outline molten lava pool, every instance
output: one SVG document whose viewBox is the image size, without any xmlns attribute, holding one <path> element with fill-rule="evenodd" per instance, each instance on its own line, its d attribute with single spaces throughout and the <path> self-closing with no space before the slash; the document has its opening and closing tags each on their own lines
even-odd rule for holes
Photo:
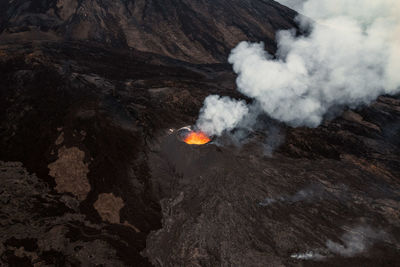
<svg viewBox="0 0 400 267">
<path fill-rule="evenodd" d="M 210 137 L 205 134 L 204 132 L 198 131 L 189 131 L 186 136 L 183 140 L 186 143 L 192 145 L 203 145 L 208 143 L 211 141 Z"/>
</svg>

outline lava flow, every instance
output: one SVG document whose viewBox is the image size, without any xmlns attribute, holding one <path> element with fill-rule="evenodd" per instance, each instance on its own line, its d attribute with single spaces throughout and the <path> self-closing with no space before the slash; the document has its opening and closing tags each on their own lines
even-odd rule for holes
<svg viewBox="0 0 400 267">
<path fill-rule="evenodd" d="M 185 143 L 193 145 L 203 145 L 209 143 L 211 140 L 205 133 L 200 131 L 198 132 L 194 131 L 190 131 L 187 135 L 183 140 Z"/>
</svg>

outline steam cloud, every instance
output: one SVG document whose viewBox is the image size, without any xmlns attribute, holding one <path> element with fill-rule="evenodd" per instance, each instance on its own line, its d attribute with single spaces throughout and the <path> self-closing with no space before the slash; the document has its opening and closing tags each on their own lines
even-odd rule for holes
<svg viewBox="0 0 400 267">
<path fill-rule="evenodd" d="M 201 115 L 197 122 L 197 127 L 210 135 L 221 135 L 224 130 L 230 130 L 234 129 L 241 120 L 248 114 L 249 110 L 246 105 L 245 101 L 239 101 L 232 99 L 228 97 L 221 97 L 217 95 L 210 95 L 205 99 L 203 108 L 200 111 Z"/>
<path fill-rule="evenodd" d="M 232 51 L 229 60 L 238 76 L 237 81 L 238 91 L 253 99 L 260 109 L 271 117 L 294 127 L 300 126 L 317 127 L 331 108 L 339 106 L 355 107 L 362 104 L 368 104 L 382 94 L 394 94 L 400 92 L 400 30 L 400 2 L 396 0 L 308 0 L 303 1 L 281 0 L 282 4 L 288 4 L 306 16 L 298 16 L 299 26 L 310 30 L 307 36 L 296 36 L 294 31 L 281 31 L 277 33 L 278 50 L 275 57 L 266 52 L 262 43 L 242 42 Z M 210 96 L 205 101 L 196 126 L 208 133 L 217 135 L 238 125 L 248 111 L 243 102 L 216 96 Z M 311 26 L 309 17 L 313 20 Z"/>
</svg>

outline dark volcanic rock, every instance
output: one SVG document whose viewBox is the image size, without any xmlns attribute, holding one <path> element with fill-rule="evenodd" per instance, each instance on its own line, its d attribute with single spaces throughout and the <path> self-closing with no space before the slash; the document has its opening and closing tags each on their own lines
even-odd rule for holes
<svg viewBox="0 0 400 267">
<path fill-rule="evenodd" d="M 55 198 L 54 207 L 48 210 L 41 206 L 41 200 L 27 193 L 23 201 L 38 204 L 33 210 L 21 204 L 21 212 L 3 214 L 10 220 L 22 212 L 36 224 L 45 219 L 51 222 L 68 211 L 74 216 L 83 216 L 103 234 L 92 235 L 89 240 L 101 243 L 102 251 L 108 249 L 116 261 L 128 266 L 149 264 L 139 253 L 145 248 L 145 238 L 150 231 L 161 228 L 161 214 L 158 195 L 153 192 L 152 175 L 148 165 L 149 143 L 157 133 L 162 132 L 172 126 L 178 126 L 193 121 L 206 95 L 225 87 L 224 80 L 217 82 L 219 75 L 226 76 L 223 67 L 195 66 L 154 55 L 125 50 L 108 50 L 100 47 L 77 43 L 46 43 L 39 45 L 25 45 L 3 46 L 0 51 L 1 56 L 0 67 L 0 160 L 22 162 L 28 171 L 35 174 L 48 185 L 49 189 L 43 193 L 43 197 Z M 73 227 L 69 227 L 69 218 L 58 223 L 66 228 L 56 242 L 64 242 L 65 237 L 76 242 L 86 240 L 83 222 L 78 220 Z M 70 257 L 70 246 L 57 248 L 56 252 L 50 249 L 53 258 L 50 263 L 60 260 L 69 264 L 81 263 L 85 266 L 85 261 Z M 10 165 L 6 179 L 24 182 L 26 176 L 14 176 L 22 166 Z M 41 238 L 51 229 L 51 224 L 34 235 L 20 235 L 18 239 Z M 10 264 L 24 259 L 34 263 L 33 258 L 19 257 L 6 257 L 3 262 Z M 37 249 L 35 259 L 46 261 L 48 251 Z M 8 221 L 0 231 L 5 232 L 13 224 Z M 78 246 L 91 250 L 91 244 L 82 243 Z M 105 266 L 119 266 L 104 260 Z M 112 200 L 104 200 L 104 195 L 111 196 Z M 60 214 L 52 211 L 68 209 Z M 7 255 L 13 251 L 4 250 Z M 0 241 L 6 242 L 11 236 Z M 21 200 L 15 199 L 15 205 Z"/>
<path fill-rule="evenodd" d="M 62 196 L 51 194 L 49 187 L 34 175 L 28 174 L 21 163 L 11 162 L 5 163 L 0 161 L 0 175 L 1 191 L 0 196 L 1 206 L 0 210 L 1 216 L 0 220 L 1 242 L 0 249 L 2 266 L 45 266 L 95 266 L 99 265 L 114 266 L 123 266 L 135 264 L 148 265 L 145 259 L 125 254 L 123 258 L 125 243 L 136 239 L 133 243 L 140 247 L 146 235 L 139 236 L 126 229 L 113 229 L 101 223 L 92 223 L 85 219 L 85 215 L 78 212 L 74 203 L 78 201 L 69 195 Z"/>
<path fill-rule="evenodd" d="M 329 266 L 362 266 L 399 265 L 399 242 L 400 168 L 399 147 L 395 140 L 378 134 L 372 139 L 359 134 L 353 129 L 362 128 L 368 132 L 360 122 L 349 123 L 340 118 L 316 129 L 286 129 L 287 138 L 281 147 L 270 157 L 263 156 L 262 139 L 256 138 L 239 149 L 227 146 L 219 147 L 211 144 L 201 147 L 190 147 L 178 141 L 172 136 L 162 138 L 157 153 L 151 158 L 154 184 L 159 186 L 165 196 L 161 202 L 163 213 L 163 228 L 151 234 L 148 240 L 146 254 L 156 266 L 297 266 L 300 260 L 295 256 L 308 253 L 316 256 L 302 264 L 320 266 L 321 262 Z M 398 105 L 390 106 L 391 119 L 377 121 L 370 117 L 369 121 L 385 128 L 392 127 L 391 122 L 400 120 L 400 114 L 397 110 Z M 363 247 L 349 256 L 344 248 L 342 253 L 329 249 L 330 241 L 351 251 Z M 369 226 L 378 233 L 369 235 Z M 350 235 L 352 242 L 347 242 L 345 237 Z M 372 106 L 380 106 L 381 100 Z M 172 248 L 168 252 L 164 247 Z M 359 112 L 367 112 L 369 108 Z M 352 129 L 347 129 L 351 123 Z"/>
<path fill-rule="evenodd" d="M 278 27 L 291 27 L 293 12 L 271 1 L 214 1 L 188 1 L 79 1 L 77 7 L 74 1 L 0 1 L 1 44 L 0 53 L 0 264 L 7 266 L 206 266 L 399 266 L 400 228 L 400 97 L 383 96 L 369 106 L 346 111 L 336 119 L 327 120 L 317 129 L 287 127 L 262 116 L 258 128 L 240 141 L 242 146 L 234 146 L 228 134 L 204 146 L 189 146 L 176 138 L 174 129 L 194 124 L 205 96 L 216 93 L 237 98 L 243 97 L 235 90 L 233 72 L 224 64 L 193 64 L 186 60 L 206 62 L 224 61 L 230 47 L 242 38 L 240 30 L 249 38 L 273 38 L 272 32 Z M 129 49 L 129 30 L 147 42 L 146 46 Z M 183 48 L 171 48 L 166 36 L 177 36 L 180 45 L 190 47 L 188 55 Z M 224 35 L 225 26 L 237 21 L 230 35 Z M 99 44 L 108 39 L 110 45 Z M 81 35 L 84 40 L 75 41 Z"/>
<path fill-rule="evenodd" d="M 324 265 L 375 266 L 382 263 L 394 266 L 399 264 L 398 259 L 400 217 L 398 212 L 400 205 L 399 98 L 384 96 L 368 107 L 346 112 L 339 118 L 327 122 L 315 129 L 300 128 L 294 129 L 277 124 L 284 139 L 272 156 L 264 156 L 264 141 L 274 134 L 268 127 L 254 132 L 241 147 L 230 145 L 218 146 L 226 137 L 204 146 L 193 147 L 180 142 L 170 130 L 194 123 L 203 100 L 209 94 L 216 93 L 239 97 L 233 89 L 233 76 L 223 66 L 193 65 L 150 54 L 126 50 L 112 50 L 81 43 L 56 44 L 52 42 L 35 45 L 19 45 L 3 47 L 1 53 L 0 107 L 1 123 L 0 156 L 2 161 L 19 161 L 38 178 L 32 183 L 49 188 L 36 194 L 24 193 L 23 200 L 9 192 L 32 191 L 31 187 L 20 189 L 8 188 L 2 196 L 5 206 L 3 227 L 1 231 L 7 232 L 22 214 L 33 223 L 46 222 L 47 227 L 28 234 L 10 234 L 2 240 L 4 246 L 2 259 L 4 263 L 35 262 L 86 263 L 82 256 L 70 257 L 72 246 L 87 252 L 97 250 L 111 256 L 106 259 L 99 257 L 87 264 L 102 262 L 107 266 L 147 264 L 140 251 L 156 266 L 217 266 L 221 265 L 256 266 L 298 265 L 302 252 L 325 256 Z M 363 229 L 359 235 L 368 237 L 358 245 L 365 248 L 351 256 L 344 256 L 328 248 L 327 243 L 346 247 L 346 233 L 354 233 L 355 229 Z M 22 166 L 5 163 L 4 189 L 11 186 L 13 179 L 24 184 L 28 176 L 18 174 Z M 54 234 L 56 241 L 69 244 L 52 248 L 39 245 Z M 9 213 L 12 198 L 14 204 L 32 202 L 33 207 L 24 205 L 15 213 Z M 29 223 L 24 223 L 17 228 L 22 232 Z M 319 265 L 314 261 L 304 261 L 305 265 Z M 59 235 L 50 232 L 57 224 Z M 374 233 L 371 241 L 367 233 Z M 151 232 L 146 244 L 144 238 Z"/>
<path fill-rule="evenodd" d="M 218 62 L 224 62 L 231 49 L 243 40 L 264 41 L 271 52 L 275 49 L 274 39 L 276 29 L 295 28 L 294 20 L 295 12 L 273 1 L 255 0 L 152 0 L 83 1 L 73 0 L 29 1 L 16 1 L 0 0 L 0 30 L 0 40 L 6 41 L 25 40 L 90 40 L 116 47 L 124 47 L 128 46 L 142 51 L 153 52 L 193 62 L 211 63 Z"/>
</svg>

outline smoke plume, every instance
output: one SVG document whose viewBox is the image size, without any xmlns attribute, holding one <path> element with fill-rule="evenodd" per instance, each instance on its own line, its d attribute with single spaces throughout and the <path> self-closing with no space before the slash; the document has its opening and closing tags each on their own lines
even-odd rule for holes
<svg viewBox="0 0 400 267">
<path fill-rule="evenodd" d="M 359 226 L 347 229 L 347 232 L 340 237 L 341 242 L 340 243 L 329 240 L 326 243 L 326 248 L 319 248 L 312 251 L 308 251 L 304 253 L 294 253 L 290 257 L 298 260 L 322 260 L 331 257 L 339 255 L 343 257 L 351 257 L 356 256 L 367 251 L 374 243 L 379 242 L 388 242 L 388 237 L 387 233 L 381 230 L 377 230 L 365 225 Z"/>
<path fill-rule="evenodd" d="M 278 127 L 274 126 L 270 126 L 267 131 L 268 137 L 265 141 L 263 145 L 264 151 L 264 155 L 270 157 L 272 156 L 274 150 L 282 144 L 284 139 L 284 135 L 283 135 Z"/>
<path fill-rule="evenodd" d="M 328 250 L 335 254 L 338 254 L 345 257 L 351 257 L 356 255 L 362 253 L 372 246 L 376 241 L 384 240 L 387 234 L 383 230 L 378 231 L 371 228 L 372 227 L 359 226 L 350 230 L 341 237 L 342 244 L 338 243 L 328 240 L 326 243 Z"/>
<path fill-rule="evenodd" d="M 325 256 L 320 254 L 317 252 L 312 251 L 308 251 L 304 253 L 296 253 L 291 255 L 291 259 L 292 258 L 299 260 L 322 260 L 326 257 Z"/>
<path fill-rule="evenodd" d="M 275 56 L 266 52 L 262 43 L 243 42 L 233 49 L 228 59 L 237 75 L 237 86 L 239 91 L 254 101 L 261 111 L 273 118 L 295 127 L 300 126 L 317 127 L 327 113 L 334 108 L 345 106 L 353 108 L 363 104 L 368 104 L 382 94 L 394 94 L 400 92 L 400 30 L 400 2 L 396 0 L 317 0 L 295 1 L 281 0 L 283 4 L 289 4 L 305 16 L 298 16 L 299 28 L 307 24 L 309 34 L 305 36 L 297 36 L 295 31 L 285 30 L 277 33 L 278 50 Z M 216 96 L 208 97 L 201 111 L 197 126 L 208 133 L 217 135 L 238 125 L 248 110 L 243 102 Z"/>
<path fill-rule="evenodd" d="M 217 95 L 210 95 L 205 99 L 203 108 L 200 111 L 201 114 L 197 122 L 197 127 L 203 131 L 210 135 L 221 135 L 224 130 L 231 130 L 235 128 L 238 124 L 247 114 L 249 110 L 244 101 L 238 101 L 234 99 L 227 97 L 221 97 Z"/>
</svg>

